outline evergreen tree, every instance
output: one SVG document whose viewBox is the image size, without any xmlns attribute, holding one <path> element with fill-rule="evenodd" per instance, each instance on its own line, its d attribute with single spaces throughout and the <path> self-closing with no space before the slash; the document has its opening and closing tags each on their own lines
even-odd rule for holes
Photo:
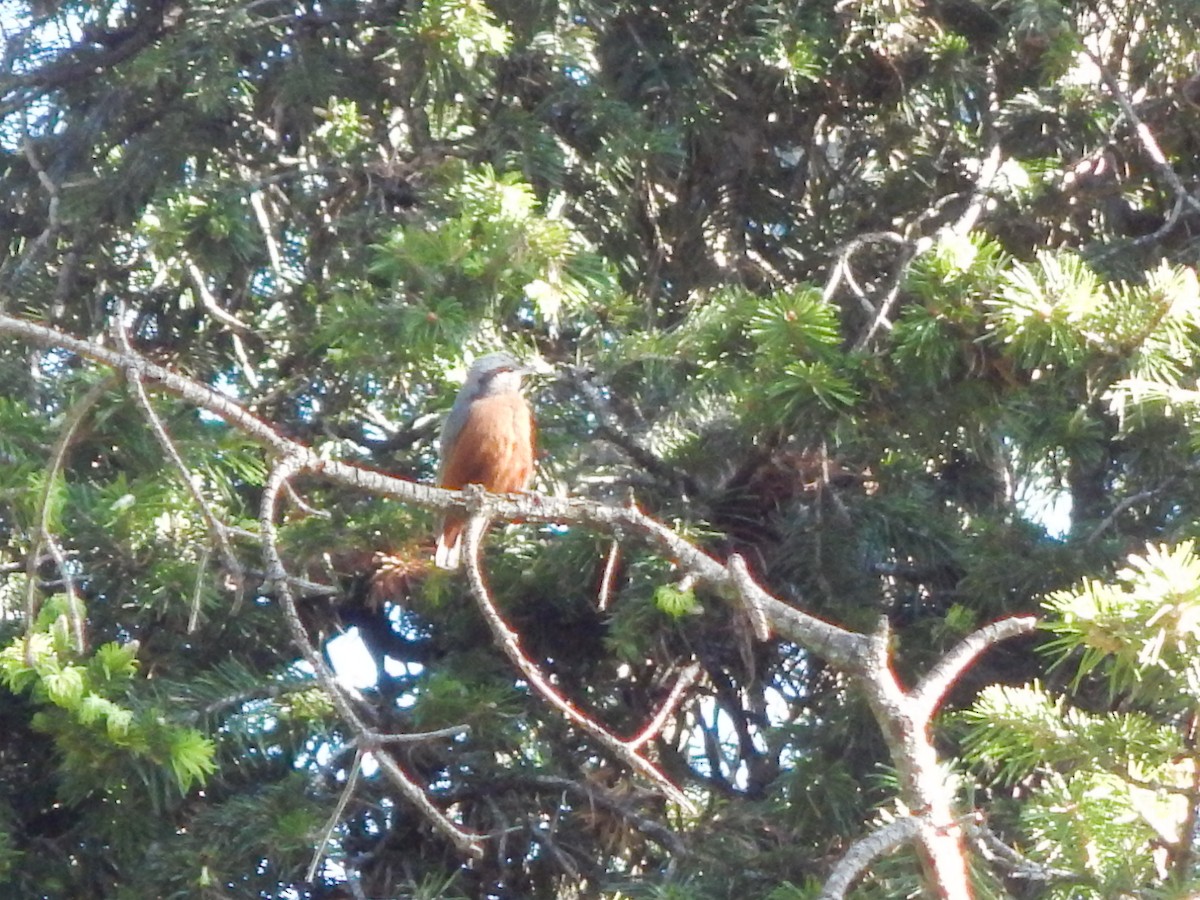
<svg viewBox="0 0 1200 900">
<path fill-rule="evenodd" d="M 1200 889 L 1196 868 L 1197 434 L 1200 292 L 1195 274 L 1200 87 L 1194 4 L 881 3 L 522 3 L 503 0 L 9 0 L 0 3 L 0 587 L 0 884 L 20 898 L 622 897 L 1189 896 Z M 541 446 L 531 497 L 435 493 L 438 429 L 471 358 L 502 347 L 545 364 L 531 391 Z M 435 523 L 452 503 L 495 520 L 461 574 L 431 567 Z M 358 690 L 334 679 L 332 658 L 349 646 L 356 671 L 371 673 Z"/>
</svg>

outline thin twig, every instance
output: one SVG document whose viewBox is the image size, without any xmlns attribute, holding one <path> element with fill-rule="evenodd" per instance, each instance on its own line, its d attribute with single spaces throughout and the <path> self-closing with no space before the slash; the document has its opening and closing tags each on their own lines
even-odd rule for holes
<svg viewBox="0 0 1200 900">
<path fill-rule="evenodd" d="M 680 486 L 691 495 L 699 491 L 693 477 L 667 464 L 625 428 L 611 406 L 603 391 L 594 383 L 590 374 L 580 367 L 565 367 L 567 379 L 583 400 L 586 407 L 596 418 L 598 435 L 622 451 L 633 461 L 649 474 L 670 484 Z"/>
<path fill-rule="evenodd" d="M 1009 877 L 1036 882 L 1071 881 L 1077 879 L 1078 873 L 1068 870 L 1054 868 L 1030 859 L 1008 845 L 984 823 L 967 823 L 964 829 L 982 857 L 1003 867 Z"/>
<path fill-rule="evenodd" d="M 51 531 L 50 524 L 53 493 L 65 462 L 65 457 L 79 426 L 92 409 L 116 383 L 116 377 L 111 375 L 94 384 L 71 408 L 52 448 L 38 507 L 38 532 L 26 561 L 26 588 L 24 609 L 26 624 L 25 660 L 29 665 L 33 666 L 31 638 L 38 610 L 37 597 L 37 569 L 43 546 L 54 559 L 63 579 L 76 651 L 82 654 L 85 644 L 82 617 L 78 608 L 74 580 L 61 547 Z"/>
<path fill-rule="evenodd" d="M 611 543 L 605 562 L 598 594 L 597 609 L 602 612 L 607 611 L 612 593 L 614 578 L 620 554 L 620 543 L 615 538 Z"/>
<path fill-rule="evenodd" d="M 360 748 L 355 754 L 352 765 L 347 777 L 345 786 L 321 836 L 315 847 L 311 861 L 305 877 L 305 882 L 310 883 L 314 880 L 319 866 L 324 858 L 326 849 L 334 832 L 341 820 L 357 785 L 362 765 L 363 752 Z"/>
<path fill-rule="evenodd" d="M 1188 189 L 1168 161 L 1153 133 L 1141 118 L 1111 72 L 1098 56 L 1085 48 L 1085 52 L 1096 66 L 1104 83 L 1121 109 L 1124 116 L 1134 128 L 1137 139 L 1161 176 L 1166 180 L 1176 198 L 1183 198 L 1195 211 L 1200 212 L 1200 202 Z"/>
<path fill-rule="evenodd" d="M 533 842 L 544 849 L 557 863 L 559 867 L 570 879 L 575 880 L 579 878 L 578 866 L 559 846 L 548 830 L 531 824 L 528 831 Z"/>
<path fill-rule="evenodd" d="M 186 630 L 188 634 L 194 633 L 198 625 L 203 593 L 203 588 L 208 565 L 211 555 L 211 548 L 206 545 L 201 552 L 201 556 L 197 564 L 197 571 L 193 593 L 193 597 Z"/>
<path fill-rule="evenodd" d="M 342 720 L 361 740 L 369 740 L 376 737 L 355 711 L 346 694 L 321 656 L 313 647 L 298 613 L 284 566 L 277 546 L 278 534 L 274 519 L 279 496 L 288 479 L 309 467 L 313 460 L 305 458 L 305 454 L 290 454 L 276 464 L 269 476 L 261 499 L 259 520 L 263 543 L 263 555 L 269 585 L 277 594 L 294 641 L 302 656 L 314 671 Z M 372 754 L 384 775 L 426 819 L 462 853 L 475 857 L 481 856 L 480 836 L 463 829 L 430 801 L 422 788 L 411 779 L 388 753 L 379 752 Z"/>
<path fill-rule="evenodd" d="M 868 313 L 875 313 L 876 309 L 855 279 L 851 265 L 853 256 L 862 248 L 873 243 L 886 242 L 904 246 L 909 243 L 903 236 L 895 232 L 871 232 L 854 237 L 845 243 L 839 250 L 830 276 L 823 290 L 823 300 L 830 301 L 836 293 L 841 281 L 845 280 Z"/>
<path fill-rule="evenodd" d="M 1181 194 L 1176 196 L 1174 204 L 1170 213 L 1161 226 L 1154 231 L 1131 240 L 1117 243 L 1089 257 L 1090 264 L 1094 266 L 1118 253 L 1153 244 L 1158 242 L 1175 229 L 1182 217 L 1183 210 L 1187 204 L 1187 195 Z"/>
<path fill-rule="evenodd" d="M 235 592 L 235 613 L 242 599 L 245 581 L 243 568 L 229 540 L 229 529 L 218 517 L 194 480 L 191 472 L 146 393 L 142 377 L 133 369 L 128 369 L 127 379 L 135 400 L 151 427 L 152 432 L 200 511 L 210 535 L 217 546 L 226 572 L 233 581 Z M 125 330 L 125 305 L 119 301 L 116 306 L 112 331 L 118 346 L 123 352 L 132 354 L 133 350 Z M 192 615 L 189 621 L 189 632 L 194 630 L 199 608 L 199 587 L 198 583 Z M 200 568 L 201 578 L 207 562 L 208 554 L 207 547 Z"/>
<path fill-rule="evenodd" d="M 283 281 L 285 276 L 282 257 L 272 229 L 270 220 L 261 190 L 252 190 L 249 194 L 249 201 L 266 244 L 272 272 L 278 280 Z"/>
<path fill-rule="evenodd" d="M 327 510 L 323 510 L 313 507 L 303 499 L 289 482 L 286 489 L 289 502 L 306 515 L 328 520 L 332 518 L 332 514 Z"/>
<path fill-rule="evenodd" d="M 527 784 L 534 787 L 546 788 L 577 796 L 591 804 L 618 815 L 629 822 L 635 828 L 675 855 L 686 854 L 686 847 L 681 837 L 659 822 L 639 813 L 628 804 L 628 798 L 616 794 L 590 782 L 581 783 L 559 776 L 539 775 L 515 776 L 510 782 L 517 786 Z M 497 786 L 502 788 L 509 782 L 503 781 Z"/>
<path fill-rule="evenodd" d="M 245 573 L 229 539 L 227 527 L 219 518 L 193 478 L 191 472 L 146 393 L 142 380 L 136 373 L 130 373 L 129 385 L 135 399 L 165 455 L 175 469 L 201 514 L 210 536 L 215 543 L 226 571 L 233 580 L 237 596 L 240 600 L 244 588 Z"/>
<path fill-rule="evenodd" d="M 205 310 L 218 321 L 237 332 L 248 334 L 252 333 L 252 329 L 235 316 L 224 309 L 210 291 L 203 273 L 195 262 L 189 258 L 184 261 L 197 296 Z"/>
<path fill-rule="evenodd" d="M 632 750 L 637 750 L 650 740 L 657 736 L 684 698 L 686 694 L 701 674 L 702 668 L 698 662 L 693 662 L 680 675 L 668 696 L 654 715 L 640 733 L 622 743 Z"/>
<path fill-rule="evenodd" d="M 419 743 L 442 738 L 451 738 L 460 736 L 470 733 L 471 727 L 467 723 L 420 732 L 412 732 L 388 734 L 376 732 L 371 732 L 358 739 L 359 745 L 371 750 L 390 744 L 413 743 Z"/>
<path fill-rule="evenodd" d="M 964 236 L 975 228 L 991 196 L 991 188 L 1002 167 L 1003 160 L 1000 142 L 997 136 L 992 141 L 987 155 L 981 163 L 979 173 L 965 208 L 955 221 L 939 229 L 935 235 L 911 240 L 895 232 L 874 232 L 854 237 L 840 249 L 823 292 L 823 298 L 828 302 L 835 295 L 840 282 L 845 281 L 862 306 L 872 317 L 871 323 L 855 342 L 854 350 L 859 351 L 865 348 L 880 329 L 892 330 L 891 316 L 907 273 L 915 260 L 936 245 L 943 235 Z M 852 266 L 853 255 L 862 247 L 875 242 L 890 242 L 900 246 L 900 260 L 892 273 L 887 293 L 876 308 L 855 278 Z M 915 224 L 930 216 L 949 200 L 961 195 L 955 194 L 938 200 Z M 991 102 L 996 103 L 995 90 L 989 92 Z"/>
<path fill-rule="evenodd" d="M 37 177 L 39 182 L 49 195 L 47 211 L 47 223 L 44 229 L 22 254 L 20 260 L 12 271 L 11 279 L 13 283 L 19 282 L 30 267 L 34 265 L 45 249 L 62 228 L 59 211 L 61 199 L 61 192 L 59 187 L 51 178 L 39 159 L 32 141 L 26 133 L 21 142 L 22 151 Z"/>
<path fill-rule="evenodd" d="M 275 682 L 263 687 L 256 687 L 249 690 L 239 691 L 213 701 L 201 709 L 188 713 L 191 719 L 214 715 L 226 709 L 257 700 L 271 700 L 291 694 L 312 690 L 314 686 L 311 680 L 306 678 L 302 680 L 292 680 Z"/>
<path fill-rule="evenodd" d="M 235 356 L 246 377 L 247 381 L 252 388 L 259 388 L 261 381 L 245 349 L 242 336 L 253 333 L 252 329 L 222 307 L 208 288 L 205 277 L 195 262 L 187 257 L 185 264 L 203 308 L 218 321 L 231 329 L 231 341 Z"/>
<path fill-rule="evenodd" d="M 1153 499 L 1169 489 L 1177 480 L 1177 476 L 1170 476 L 1157 487 L 1144 490 L 1123 499 L 1115 505 L 1111 512 L 1085 537 L 1083 542 L 1085 546 L 1093 544 L 1124 512 L 1142 502 Z"/>
</svg>

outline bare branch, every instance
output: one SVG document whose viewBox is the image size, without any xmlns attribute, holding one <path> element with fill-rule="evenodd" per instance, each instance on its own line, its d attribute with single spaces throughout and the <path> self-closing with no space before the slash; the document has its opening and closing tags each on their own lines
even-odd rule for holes
<svg viewBox="0 0 1200 900">
<path fill-rule="evenodd" d="M 991 188 L 1002 166 L 1003 159 L 999 139 L 993 139 L 988 154 L 981 162 L 978 176 L 965 208 L 955 221 L 938 229 L 937 234 L 912 240 L 894 232 L 874 232 L 859 236 L 847 242 L 839 252 L 823 294 L 826 301 L 833 297 L 843 279 L 873 319 L 869 326 L 854 343 L 854 350 L 863 350 L 880 329 L 890 330 L 892 326 L 890 318 L 905 277 L 914 261 L 937 244 L 942 235 L 966 236 L 977 225 L 991 195 Z M 892 273 L 887 293 L 876 309 L 854 277 L 851 265 L 853 256 L 860 248 L 870 243 L 883 241 L 899 244 L 901 260 Z M 940 199 L 907 230 L 911 233 L 922 220 L 931 216 L 950 200 L 959 198 L 962 194 L 953 194 Z"/>
<path fill-rule="evenodd" d="M 250 690 L 239 691 L 213 701 L 201 709 L 193 711 L 186 717 L 193 721 L 203 715 L 214 715 L 231 707 L 235 707 L 256 700 L 267 700 L 314 689 L 310 679 L 275 682 L 264 687 L 256 687 Z"/>
<path fill-rule="evenodd" d="M 614 539 L 607 554 L 598 594 L 597 609 L 602 612 L 607 610 L 610 602 L 617 565 L 620 555 L 620 548 L 619 541 Z"/>
<path fill-rule="evenodd" d="M 211 548 L 206 545 L 203 549 L 197 565 L 197 570 L 191 606 L 186 630 L 189 634 L 194 633 L 198 626 L 200 609 L 202 604 L 204 582 L 211 554 Z"/>
<path fill-rule="evenodd" d="M 294 489 L 289 483 L 287 489 L 287 495 L 289 502 L 306 515 L 328 520 L 332 518 L 331 512 L 325 510 L 319 509 L 306 502 Z"/>
<path fill-rule="evenodd" d="M 38 156 L 32 140 L 26 134 L 21 141 L 22 151 L 49 198 L 47 209 L 47 223 L 44 229 L 24 251 L 12 272 L 11 281 L 15 283 L 20 281 L 28 270 L 34 265 L 62 228 L 59 211 L 61 199 L 60 188 L 50 177 Z"/>
<path fill-rule="evenodd" d="M 758 601 L 758 592 L 743 558 L 740 554 L 731 554 L 727 564 L 733 583 L 747 610 L 756 639 L 767 642 L 771 636 L 770 625 Z"/>
<path fill-rule="evenodd" d="M 63 580 L 76 651 L 82 653 L 85 646 L 84 628 L 73 577 L 65 555 L 50 527 L 53 494 L 62 470 L 67 452 L 79 426 L 92 409 L 116 383 L 116 377 L 111 375 L 95 383 L 71 408 L 52 449 L 38 506 L 38 533 L 26 561 L 25 625 L 26 631 L 25 657 L 28 664 L 33 665 L 31 640 L 34 621 L 37 616 L 37 567 L 44 547 L 54 560 Z"/>
<path fill-rule="evenodd" d="M 244 571 L 230 542 L 227 528 L 217 515 L 195 482 L 190 471 L 150 401 L 140 377 L 131 373 L 129 384 L 135 399 L 165 455 L 175 469 L 199 510 L 211 537 L 216 545 L 226 571 L 233 579 L 237 596 L 240 597 L 244 587 Z"/>
<path fill-rule="evenodd" d="M 1014 617 L 997 620 L 975 631 L 966 637 L 941 658 L 938 662 L 922 679 L 910 695 L 914 706 L 914 714 L 920 721 L 927 721 L 932 717 L 945 694 L 969 666 L 984 652 L 996 643 L 1023 634 L 1031 633 L 1037 627 L 1037 618 L 1032 616 Z"/>
<path fill-rule="evenodd" d="M 680 485 L 690 493 L 697 493 L 697 486 L 691 477 L 666 463 L 624 428 L 601 389 L 593 382 L 590 375 L 583 368 L 573 366 L 566 369 L 569 381 L 579 394 L 588 410 L 596 417 L 598 435 L 621 450 L 649 474 L 672 485 Z"/>
<path fill-rule="evenodd" d="M 1059 880 L 1073 881 L 1078 877 L 1077 873 L 1063 869 L 1058 869 L 1033 861 L 1005 843 L 984 823 L 975 823 L 966 825 L 966 830 L 977 850 L 983 858 L 1003 868 L 1009 877 L 1034 882 L 1049 882 Z"/>
<path fill-rule="evenodd" d="M 442 738 L 449 738 L 456 737 L 470 733 L 471 727 L 466 724 L 461 724 L 427 731 L 386 734 L 374 732 L 365 735 L 359 740 L 359 744 L 367 749 L 373 749 L 390 744 L 411 743 L 419 743 Z"/>
<path fill-rule="evenodd" d="M 910 816 L 892 821 L 857 841 L 845 852 L 828 877 L 818 900 L 843 900 L 851 887 L 863 874 L 874 861 L 915 838 L 919 831 L 919 820 Z"/>
<path fill-rule="evenodd" d="M 1114 525 L 1116 521 L 1124 512 L 1140 503 L 1154 499 L 1164 494 L 1175 486 L 1184 473 L 1189 476 L 1195 475 L 1199 467 L 1195 465 L 1189 465 L 1183 468 L 1182 473 L 1168 476 L 1158 485 L 1128 496 L 1115 504 L 1112 510 L 1084 539 L 1085 545 L 1094 543 L 1106 530 Z"/>
<path fill-rule="evenodd" d="M 827 302 L 834 297 L 841 282 L 845 281 L 868 313 L 874 314 L 876 310 L 854 276 L 852 266 L 853 257 L 860 249 L 873 243 L 887 242 L 904 247 L 909 243 L 903 236 L 895 232 L 871 232 L 854 237 L 848 241 L 839 249 L 832 271 L 823 291 L 823 297 Z"/>
<path fill-rule="evenodd" d="M 500 783 L 501 788 L 509 784 L 518 787 L 527 785 L 536 788 L 545 788 L 575 796 L 597 807 L 613 813 L 628 821 L 636 829 L 675 855 L 683 855 L 687 849 L 681 837 L 657 821 L 639 813 L 628 803 L 629 798 L 616 794 L 590 782 L 578 782 L 558 776 L 531 775 L 518 776 Z"/>
<path fill-rule="evenodd" d="M 1134 128 L 1137 139 L 1161 176 L 1168 184 L 1178 200 L 1181 198 L 1196 211 L 1200 213 L 1200 201 L 1189 191 L 1168 161 L 1153 133 L 1141 118 L 1111 72 L 1097 55 L 1085 49 L 1085 52 L 1096 66 L 1105 85 L 1121 109 L 1124 116 Z"/>
<path fill-rule="evenodd" d="M 699 663 L 693 662 L 681 674 L 669 694 L 656 713 L 639 734 L 623 742 L 630 750 L 637 750 L 659 733 L 684 698 L 687 692 L 696 681 L 703 670 Z"/>
<path fill-rule="evenodd" d="M 579 874 L 578 866 L 562 849 L 554 839 L 549 830 L 532 824 L 528 831 L 533 841 L 545 850 L 555 861 L 563 872 L 571 879 L 579 879 Z"/>
<path fill-rule="evenodd" d="M 251 190 L 249 194 L 249 201 L 267 248 L 272 272 L 277 279 L 281 280 L 285 278 L 282 256 L 279 249 L 261 190 Z"/>
<path fill-rule="evenodd" d="M 260 379 L 246 352 L 242 336 L 253 333 L 251 329 L 222 307 L 208 288 L 204 275 L 193 260 L 186 258 L 185 263 L 202 306 L 215 319 L 232 330 L 231 341 L 235 355 L 248 383 L 255 388 L 259 387 Z"/>
<path fill-rule="evenodd" d="M 0 332 L 14 334 L 40 346 L 61 348 L 127 373 L 131 370 L 144 380 L 161 383 L 164 387 L 186 400 L 216 415 L 284 455 L 300 446 L 282 436 L 268 425 L 222 394 L 154 363 L 135 353 L 118 351 L 94 342 L 79 339 L 43 325 L 0 313 Z"/>
<path fill-rule="evenodd" d="M 17 335 L 41 346 L 61 348 L 117 369 L 131 371 L 209 412 L 293 462 L 295 472 L 303 470 L 342 485 L 430 509 L 478 512 L 478 506 L 468 502 L 467 494 L 405 480 L 336 460 L 324 459 L 308 447 L 286 437 L 223 394 L 133 353 L 121 352 L 0 312 L 0 332 Z M 485 496 L 488 516 L 531 521 L 586 523 L 609 531 L 618 530 L 639 534 L 693 577 L 707 581 L 715 588 L 737 587 L 728 568 L 708 553 L 632 505 L 618 507 L 581 499 L 560 498 L 531 493 Z M 860 663 L 865 637 L 842 629 L 783 603 L 750 581 L 747 589 L 750 600 L 759 606 L 777 633 L 826 657 L 832 663 L 853 668 Z M 295 582 L 281 569 L 266 575 L 271 582 L 282 577 L 289 585 Z"/>
<path fill-rule="evenodd" d="M 228 529 L 218 517 L 193 479 L 191 472 L 146 393 L 142 379 L 133 370 L 128 369 L 128 382 L 138 405 L 151 427 L 152 432 L 200 511 L 212 539 L 216 544 L 226 572 L 232 579 L 235 592 L 235 611 L 241 602 L 245 581 L 243 568 L 230 542 Z M 202 583 L 209 555 L 207 547 L 199 566 L 188 628 L 189 633 L 195 630 L 198 620 Z M 125 353 L 133 353 L 124 325 L 124 304 L 118 301 L 115 319 L 112 330 L 118 346 Z"/>
<path fill-rule="evenodd" d="M 342 720 L 361 740 L 378 742 L 378 738 L 362 721 L 324 660 L 313 647 L 297 611 L 285 568 L 277 546 L 278 533 L 274 521 L 279 495 L 288 479 L 306 468 L 304 454 L 289 454 L 273 468 L 265 486 L 260 506 L 259 522 L 263 540 L 263 552 L 268 584 L 277 594 L 294 641 L 306 662 L 311 666 Z M 426 819 L 462 853 L 475 857 L 482 855 L 481 836 L 463 829 L 430 801 L 424 790 L 403 771 L 389 753 L 377 752 L 372 754 L 384 775 Z"/>
<path fill-rule="evenodd" d="M 224 309 L 219 303 L 208 287 L 204 274 L 193 260 L 187 258 L 185 264 L 197 296 L 200 300 L 203 308 L 215 319 L 235 331 L 245 334 L 253 333 L 251 329 L 238 318 Z"/>
<path fill-rule="evenodd" d="M 834 663 L 854 671 L 861 671 L 867 650 L 868 639 L 865 635 L 853 633 L 783 603 L 770 595 L 753 580 L 739 555 L 733 554 L 727 566 L 728 582 L 749 609 L 757 611 L 750 615 L 766 619 L 768 626 L 787 639 L 803 645 Z"/>
<path fill-rule="evenodd" d="M 1002 154 L 999 140 L 994 140 L 980 168 L 978 177 L 967 206 L 957 220 L 949 226 L 949 231 L 956 236 L 965 236 L 973 230 L 985 208 L 990 195 L 991 188 L 1002 166 Z"/>
<path fill-rule="evenodd" d="M 311 883 L 314 879 L 334 831 L 341 820 L 356 787 L 362 764 L 363 751 L 359 749 L 355 754 L 351 768 L 348 774 L 345 786 L 321 836 L 314 849 L 313 855 L 305 877 L 306 882 Z"/>
</svg>

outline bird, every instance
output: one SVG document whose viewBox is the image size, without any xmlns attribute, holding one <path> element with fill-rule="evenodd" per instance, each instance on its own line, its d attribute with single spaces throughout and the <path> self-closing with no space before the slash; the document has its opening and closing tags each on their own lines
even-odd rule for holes
<svg viewBox="0 0 1200 900">
<path fill-rule="evenodd" d="M 458 490 L 469 484 L 478 484 L 489 492 L 504 493 L 526 490 L 533 473 L 535 438 L 535 424 L 531 409 L 522 393 L 522 378 L 533 371 L 507 352 L 487 353 L 474 361 L 443 425 L 440 442 L 439 487 Z M 434 559 L 436 566 L 445 569 L 457 569 L 461 561 L 461 536 L 467 520 L 462 513 L 447 513 L 442 521 Z"/>
</svg>

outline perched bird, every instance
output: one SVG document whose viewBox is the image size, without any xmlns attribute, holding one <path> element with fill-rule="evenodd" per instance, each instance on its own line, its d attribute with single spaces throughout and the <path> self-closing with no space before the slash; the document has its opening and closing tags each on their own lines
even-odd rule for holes
<svg viewBox="0 0 1200 900">
<path fill-rule="evenodd" d="M 475 359 L 441 431 L 440 487 L 458 490 L 469 484 L 478 484 L 489 492 L 502 493 L 524 490 L 532 477 L 535 434 L 533 415 L 521 391 L 521 378 L 533 371 L 505 352 L 494 352 Z M 435 554 L 435 565 L 447 569 L 455 569 L 460 565 L 462 532 L 467 519 L 461 513 L 447 513 L 443 520 Z"/>
</svg>

